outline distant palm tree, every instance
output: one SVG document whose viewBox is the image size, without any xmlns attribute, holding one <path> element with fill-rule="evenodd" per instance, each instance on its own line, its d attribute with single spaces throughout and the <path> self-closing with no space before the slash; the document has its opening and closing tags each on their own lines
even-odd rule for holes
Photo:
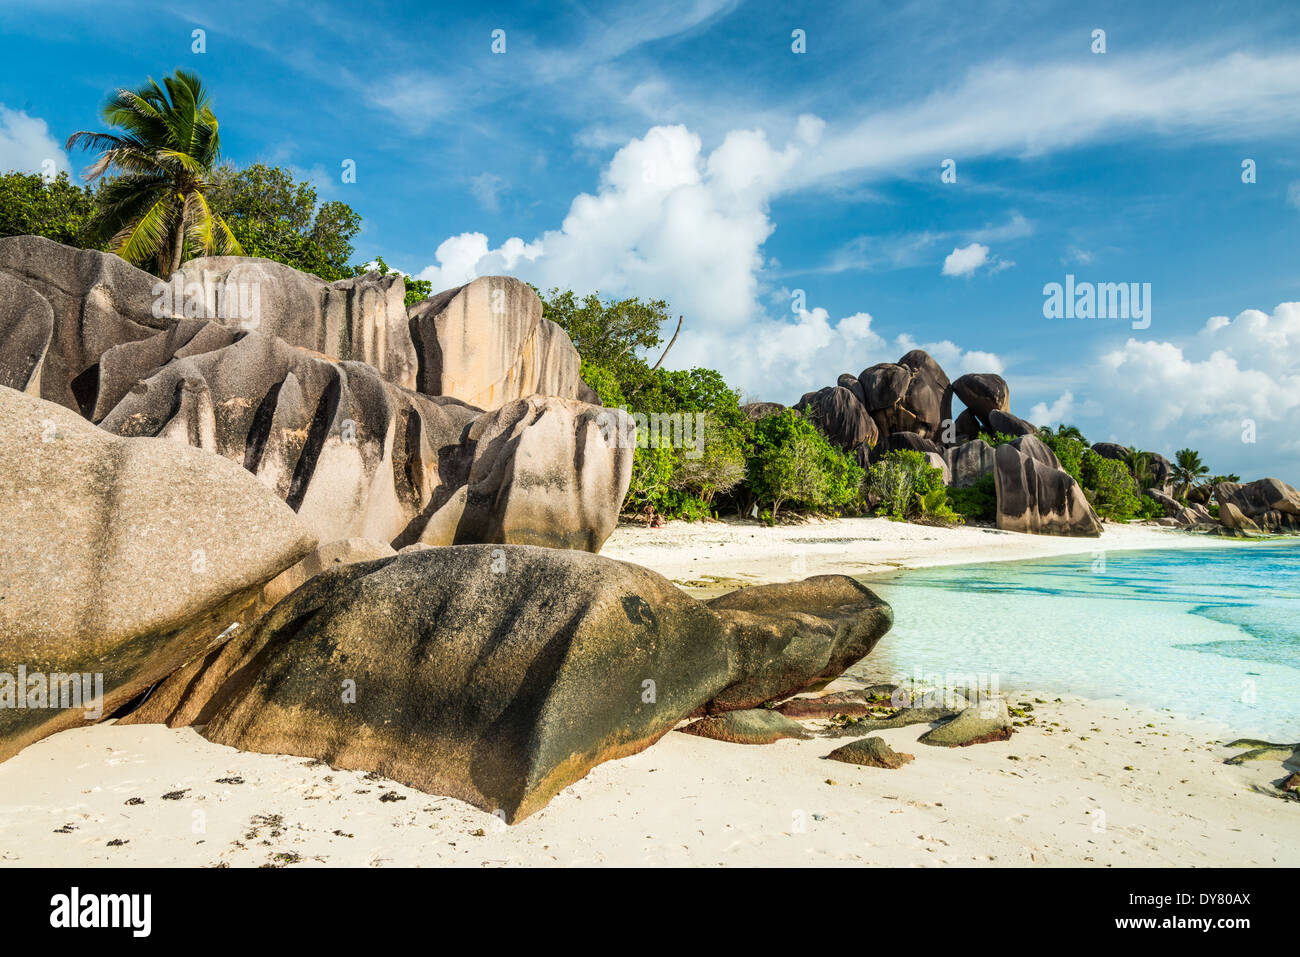
<svg viewBox="0 0 1300 957">
<path fill-rule="evenodd" d="M 1127 455 L 1125 460 L 1130 472 L 1138 484 L 1140 489 L 1151 488 L 1155 483 L 1154 471 L 1151 466 L 1151 453 L 1139 451 L 1134 447 L 1129 447 Z"/>
<path fill-rule="evenodd" d="M 1181 491 L 1179 497 L 1185 500 L 1190 487 L 1202 477 L 1209 474 L 1209 468 L 1202 463 L 1198 452 L 1191 449 L 1181 449 L 1176 452 L 1173 471 L 1175 479 L 1181 483 Z"/>
<path fill-rule="evenodd" d="M 1080 430 L 1074 426 L 1067 426 L 1060 423 L 1054 433 L 1050 426 L 1043 427 L 1040 431 L 1045 432 L 1050 435 L 1055 434 L 1056 437 L 1075 440 L 1086 446 L 1089 444 Z"/>
<path fill-rule="evenodd" d="M 67 141 L 68 150 L 80 147 L 101 152 L 84 177 L 92 181 L 115 169 L 119 175 L 107 180 L 96 196 L 98 211 L 91 227 L 96 237 L 107 241 L 109 250 L 137 265 L 154 264 L 159 275 L 165 276 L 178 269 L 184 260 L 198 254 L 242 254 L 242 249 L 222 217 L 210 211 L 205 195 L 220 157 L 218 124 L 199 76 L 179 69 L 160 85 L 152 79 L 137 90 L 120 90 L 106 102 L 100 113 L 113 132 L 75 132 Z"/>
</svg>

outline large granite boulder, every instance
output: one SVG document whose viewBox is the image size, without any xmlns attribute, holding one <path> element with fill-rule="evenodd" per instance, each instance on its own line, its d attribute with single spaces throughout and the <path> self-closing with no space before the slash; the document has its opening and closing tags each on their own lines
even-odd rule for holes
<svg viewBox="0 0 1300 957">
<path fill-rule="evenodd" d="M 1249 519 L 1263 531 L 1274 532 L 1291 532 L 1300 531 L 1300 492 L 1290 485 L 1275 478 L 1265 478 L 1243 484 L 1228 482 L 1220 483 L 1214 487 L 1214 496 L 1222 511 L 1223 504 L 1231 504 L 1245 518 Z"/>
<path fill-rule="evenodd" d="M 873 451 L 873 458 L 878 460 L 882 456 L 888 452 L 902 450 L 918 451 L 924 453 L 942 455 L 943 450 L 939 444 L 916 432 L 896 432 L 885 436 L 875 447 Z"/>
<path fill-rule="evenodd" d="M 981 425 L 976 417 L 969 409 L 965 409 L 957 417 L 953 425 L 954 437 L 954 443 L 958 445 L 978 439 L 981 431 Z M 941 438 L 943 437 L 941 430 Z"/>
<path fill-rule="evenodd" d="M 205 722 L 205 738 L 245 750 L 313 756 L 341 768 L 373 771 L 416 788 L 464 799 L 514 822 L 534 812 L 596 764 L 639 751 L 731 689 L 748 683 L 743 668 L 758 668 L 753 684 L 783 694 L 805 684 L 814 672 L 849 664 L 875 642 L 866 635 L 888 619 L 888 607 L 852 580 L 835 577 L 788 586 L 755 586 L 744 610 L 697 602 L 652 571 L 580 552 L 519 546 L 462 546 L 402 553 L 397 557 L 327 569 L 276 606 L 255 628 L 213 652 L 176 687 L 162 689 L 177 710 L 154 717 Z M 780 661 L 774 664 L 760 657 L 760 642 Z M 848 606 L 855 606 L 865 622 L 856 623 Z"/>
<path fill-rule="evenodd" d="M 468 462 L 464 486 L 416 532 L 415 527 L 399 538 L 398 546 L 417 540 L 433 545 L 493 542 L 578 549 L 596 552 L 614 530 L 631 478 L 635 425 L 625 411 L 605 409 L 554 396 L 532 395 L 478 416 L 466 432 L 464 455 Z"/>
<path fill-rule="evenodd" d="M 1249 533 L 1258 533 L 1262 531 L 1257 523 L 1246 515 L 1235 505 L 1230 500 L 1219 505 L 1219 520 L 1223 526 Z"/>
<path fill-rule="evenodd" d="M 1120 461 L 1126 461 L 1130 450 L 1126 447 L 1117 443 L 1109 442 L 1098 442 L 1091 446 L 1092 450 L 1104 458 Z"/>
<path fill-rule="evenodd" d="M 1161 507 L 1167 519 L 1177 516 L 1183 505 L 1159 488 L 1149 488 L 1144 490 L 1144 495 L 1156 501 Z"/>
<path fill-rule="evenodd" d="M 854 394 L 855 398 L 865 407 L 866 400 L 863 388 L 857 377 L 849 373 L 843 373 L 838 378 L 837 385 L 848 390 Z"/>
<path fill-rule="evenodd" d="M 1025 434 L 1007 444 L 1015 448 L 1024 455 L 1033 459 L 1048 468 L 1058 470 L 1062 468 L 1060 461 L 1053 451 L 1041 440 L 1034 434 Z"/>
<path fill-rule="evenodd" d="M 138 383 L 102 418 L 101 427 L 118 435 L 167 438 L 221 455 L 243 466 L 283 499 L 323 542 L 360 537 L 391 542 L 450 485 L 459 485 L 458 461 L 447 462 L 447 449 L 460 447 L 462 433 L 481 412 L 454 400 L 418 396 L 384 379 L 369 364 L 336 361 L 255 331 L 227 346 L 172 360 Z"/>
<path fill-rule="evenodd" d="M 541 301 L 527 284 L 511 277 L 481 277 L 464 286 L 447 290 L 408 308 L 409 327 L 419 355 L 418 390 L 426 394 L 452 396 L 483 409 L 495 409 L 511 401 L 534 394 L 581 398 L 580 358 L 565 331 L 543 316 Z"/>
<path fill-rule="evenodd" d="M 876 424 L 854 392 L 842 386 L 835 386 L 812 394 L 794 407 L 812 422 L 835 444 L 847 451 L 862 445 L 874 446 L 879 436 Z"/>
<path fill-rule="evenodd" d="M 1167 493 L 1171 491 L 1173 468 L 1172 464 L 1165 456 L 1152 452 L 1148 452 L 1148 464 L 1156 487 Z"/>
<path fill-rule="evenodd" d="M 1009 413 L 1009 386 L 1001 376 L 989 373 L 985 374 L 968 373 L 953 381 L 950 389 L 944 398 L 943 419 L 949 418 L 951 414 L 951 399 L 954 394 L 981 424 L 988 429 L 992 428 L 989 417 L 993 410 Z"/>
<path fill-rule="evenodd" d="M 996 525 L 999 529 L 1035 534 L 1099 536 L 1103 527 L 1078 483 L 1064 470 L 1051 467 L 1010 444 L 1003 444 L 995 450 L 995 478 L 997 501 Z"/>
<path fill-rule="evenodd" d="M 158 293 L 162 285 L 157 278 L 129 264 L 116 255 L 70 247 L 35 235 L 0 238 L 0 384 L 47 399 L 88 416 L 94 403 L 98 363 L 103 352 L 121 343 L 152 336 L 169 324 L 173 316 Z"/>
<path fill-rule="evenodd" d="M 992 474 L 995 468 L 994 448 L 982 440 L 976 439 L 945 449 L 944 456 L 948 464 L 951 480 L 950 484 L 956 488 L 966 488 L 973 485 L 986 475 Z"/>
<path fill-rule="evenodd" d="M 937 437 L 942 427 L 944 399 L 950 384 L 947 377 L 934 359 L 920 349 L 908 353 L 896 363 L 882 363 L 865 369 L 858 377 L 866 407 L 883 435 L 900 432 L 914 432 L 928 439 Z"/>
<path fill-rule="evenodd" d="M 212 351 L 197 351 L 204 329 L 188 337 L 172 329 L 160 337 L 185 340 L 190 346 L 127 392 L 101 420 L 101 427 L 116 434 L 170 438 L 238 461 L 289 504 L 322 542 L 354 538 L 377 539 L 400 547 L 420 540 L 431 545 L 473 542 L 539 544 L 597 550 L 613 529 L 629 482 L 634 443 L 626 440 L 626 413 L 538 395 L 486 413 L 451 397 L 422 395 L 399 387 L 362 362 L 340 362 L 257 332 L 244 333 L 228 346 L 214 335 Z M 131 377 L 113 370 L 141 368 L 157 351 L 146 341 L 116 350 L 105 359 L 105 403 L 113 399 L 107 388 Z"/>
<path fill-rule="evenodd" d="M 1003 434 L 1017 436 L 1035 434 L 1038 430 L 1037 426 L 1023 419 L 1009 413 L 994 408 L 989 414 L 989 426 L 995 434 Z"/>
<path fill-rule="evenodd" d="M 203 257 L 187 261 L 166 285 L 172 314 L 180 318 L 213 320 L 235 330 L 261 332 L 339 360 L 366 362 L 388 381 L 409 390 L 416 386 L 417 358 L 406 319 L 404 279 L 398 274 L 379 275 L 378 271 L 331 283 L 272 260 L 248 257 Z"/>
<path fill-rule="evenodd" d="M 893 624 L 893 610 L 867 587 L 846 576 L 817 576 L 801 581 L 741 589 L 712 599 L 707 606 L 723 618 L 733 659 L 731 670 L 733 680 L 709 702 L 707 710 L 713 713 L 754 707 L 805 690 L 818 688 L 867 655 Z"/>
<path fill-rule="evenodd" d="M 0 517 L 7 543 L 0 551 L 0 676 L 0 734 L 0 760 L 44 736 L 105 716 L 206 649 L 235 625 L 247 625 L 266 607 L 259 602 L 262 585 L 310 551 L 317 541 L 287 506 L 236 464 L 175 443 L 119 438 L 94 426 L 60 405 L 0 387 Z M 27 677 L 27 688 L 17 686 L 20 669 Z M 75 688 L 80 707 L 67 707 Z M 47 696 L 42 704 L 34 704 L 37 689 Z M 13 699 L 26 692 L 26 706 Z"/>
</svg>

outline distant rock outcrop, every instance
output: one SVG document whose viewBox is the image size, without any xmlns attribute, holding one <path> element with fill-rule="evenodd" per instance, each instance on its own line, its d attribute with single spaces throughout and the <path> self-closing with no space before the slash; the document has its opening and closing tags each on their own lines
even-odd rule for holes
<svg viewBox="0 0 1300 957">
<path fill-rule="evenodd" d="M 1290 485 L 1275 478 L 1265 478 L 1243 484 L 1226 482 L 1215 485 L 1214 496 L 1220 506 L 1221 520 L 1224 505 L 1231 505 L 1230 518 L 1235 521 L 1237 515 L 1247 519 L 1263 531 L 1274 532 L 1300 532 L 1300 492 Z M 1227 526 L 1251 530 L 1244 524 L 1230 525 L 1228 520 L 1223 522 Z"/>
<path fill-rule="evenodd" d="M 234 626 L 247 625 L 267 607 L 260 600 L 262 585 L 310 551 L 317 541 L 291 510 L 238 465 L 174 443 L 119 438 L 97 428 L 62 406 L 0 387 L 0 524 L 5 528 L 5 546 L 0 551 L 0 674 L 40 679 L 42 703 L 34 704 L 35 683 L 21 689 L 0 679 L 0 761 L 47 734 L 87 722 L 91 693 L 103 689 L 97 717 L 105 716 L 206 649 Z M 4 700 L 25 691 L 28 705 Z M 77 706 L 68 706 L 74 682 Z"/>
<path fill-rule="evenodd" d="M 833 442 L 846 451 L 852 450 L 861 445 L 875 446 L 878 436 L 876 424 L 858 399 L 855 392 L 842 386 L 823 389 L 803 399 L 795 408 L 816 425 Z"/>
</svg>

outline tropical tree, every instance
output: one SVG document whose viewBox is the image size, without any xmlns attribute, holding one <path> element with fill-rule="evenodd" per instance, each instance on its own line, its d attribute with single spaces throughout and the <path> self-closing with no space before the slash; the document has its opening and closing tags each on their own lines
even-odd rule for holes
<svg viewBox="0 0 1300 957">
<path fill-rule="evenodd" d="M 1155 483 L 1155 476 L 1151 464 L 1151 453 L 1140 451 L 1134 447 L 1129 447 L 1125 459 L 1126 464 L 1130 472 L 1138 484 L 1139 489 L 1151 488 Z"/>
<path fill-rule="evenodd" d="M 1181 483 L 1180 498 L 1185 499 L 1191 486 L 1204 476 L 1208 475 L 1210 470 L 1202 462 L 1198 452 L 1189 448 L 1178 450 L 1175 454 L 1175 461 L 1173 470 L 1174 478 Z"/>
<path fill-rule="evenodd" d="M 160 276 L 176 270 L 185 259 L 200 254 L 241 254 L 243 249 L 221 216 L 212 212 L 206 198 L 220 153 L 218 124 L 201 81 L 194 73 L 178 70 L 160 84 L 152 79 L 136 90 L 121 89 L 106 102 L 100 113 L 110 132 L 77 131 L 67 141 L 68 150 L 80 147 L 100 154 L 84 175 L 89 182 L 115 172 L 96 194 L 97 211 L 91 226 L 92 234 L 127 261 L 143 266 L 152 263 Z"/>
</svg>

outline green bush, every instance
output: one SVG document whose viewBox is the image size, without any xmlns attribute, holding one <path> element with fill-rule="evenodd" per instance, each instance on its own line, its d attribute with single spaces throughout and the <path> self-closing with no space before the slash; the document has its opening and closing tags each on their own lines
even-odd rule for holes
<svg viewBox="0 0 1300 957">
<path fill-rule="evenodd" d="M 996 484 L 994 474 L 990 473 L 982 476 L 969 487 L 947 489 L 949 502 L 954 510 L 970 521 L 990 521 L 996 519 Z"/>
<path fill-rule="evenodd" d="M 1126 522 L 1138 516 L 1142 507 L 1142 495 L 1125 462 L 1105 458 L 1089 448 L 1083 455 L 1081 471 L 1083 487 L 1097 514 L 1104 519 L 1120 522 Z"/>
<path fill-rule="evenodd" d="M 864 471 L 852 457 L 830 443 L 813 425 L 794 410 L 787 409 L 755 422 L 746 467 L 745 488 L 756 502 L 771 503 L 772 521 L 776 520 L 781 505 L 820 512 L 837 513 L 858 501 Z"/>
<path fill-rule="evenodd" d="M 946 488 L 942 480 L 942 470 L 931 465 L 924 453 L 911 450 L 896 450 L 887 453 L 868 470 L 864 485 L 864 494 L 878 499 L 877 512 L 885 514 L 895 520 L 918 519 L 950 524 L 960 521 L 960 517 L 950 506 Z"/>
<path fill-rule="evenodd" d="M 1083 441 L 1068 435 L 1055 434 L 1048 429 L 1039 431 L 1038 438 L 1054 452 L 1063 469 L 1082 485 L 1084 484 L 1082 477 L 1082 464 L 1084 453 L 1090 451 Z"/>
</svg>

